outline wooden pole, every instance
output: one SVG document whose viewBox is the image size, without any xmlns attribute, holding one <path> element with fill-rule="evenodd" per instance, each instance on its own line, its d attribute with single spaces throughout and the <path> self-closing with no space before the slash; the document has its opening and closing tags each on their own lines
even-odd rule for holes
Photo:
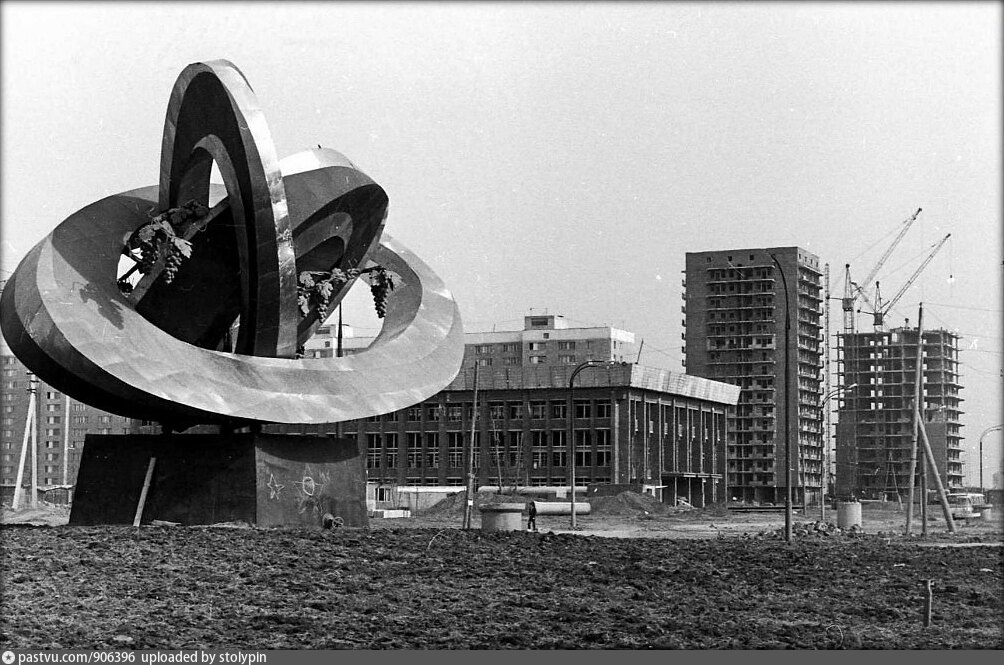
<svg viewBox="0 0 1004 665">
<path fill-rule="evenodd" d="M 16 510 L 20 508 L 24 497 L 23 481 L 24 477 L 24 469 L 28 454 L 28 446 L 34 426 L 35 402 L 35 396 L 30 387 L 27 391 L 29 395 L 29 402 L 27 411 L 21 451 L 19 457 L 19 464 L 15 484 L 15 490 L 12 504 L 12 508 Z M 32 376 L 29 372 L 29 387 L 31 384 Z"/>
<path fill-rule="evenodd" d="M 569 387 L 566 410 L 566 435 L 568 439 L 566 442 L 566 449 L 569 456 L 567 461 L 569 471 L 570 493 L 570 528 L 574 530 L 577 526 L 576 514 L 575 467 L 574 418 L 573 384 L 577 372 L 585 364 L 581 364 L 572 372 L 569 382 Z"/>
<path fill-rule="evenodd" d="M 463 529 L 471 529 L 472 514 L 474 502 L 475 489 L 474 468 L 473 463 L 476 446 L 476 427 L 478 415 L 478 365 L 475 361 L 474 371 L 473 409 L 472 410 L 470 443 L 466 467 L 467 483 L 466 502 L 463 523 Z"/>
<path fill-rule="evenodd" d="M 64 401 L 63 445 L 62 456 L 62 485 L 69 485 L 68 465 L 70 429 L 70 410 L 71 398 L 64 393 L 63 397 Z"/>
<path fill-rule="evenodd" d="M 921 420 L 920 432 L 924 447 L 925 455 L 932 473 L 938 493 L 943 512 L 949 532 L 954 533 L 956 529 L 948 502 L 946 493 L 935 463 L 933 454 L 923 421 Z M 920 415 L 918 411 L 917 417 L 920 421 Z"/>
<path fill-rule="evenodd" d="M 908 476 L 909 480 L 909 486 L 906 525 L 906 536 L 911 534 L 913 515 L 915 477 L 917 468 L 919 421 L 920 406 L 922 398 L 923 330 L 923 307 L 922 302 L 919 306 L 918 319 L 918 333 L 913 405 L 914 403 L 913 426 L 911 440 L 911 457 Z M 926 495 L 921 499 L 926 502 Z"/>
<path fill-rule="evenodd" d="M 926 455 L 921 451 L 920 468 L 921 497 L 921 507 L 922 535 L 926 537 L 928 528 L 928 503 L 927 499 L 928 493 L 928 488 L 926 464 Z"/>
<path fill-rule="evenodd" d="M 156 457 L 151 457 L 149 463 L 141 493 L 137 507 L 133 523 L 134 528 L 140 526 L 149 488 L 151 483 L 153 473 L 156 462 Z"/>
<path fill-rule="evenodd" d="M 29 386 L 30 396 L 29 400 L 32 417 L 32 426 L 30 430 L 31 438 L 31 450 L 32 454 L 31 465 L 32 474 L 31 477 L 31 493 L 29 504 L 33 509 L 38 509 L 38 438 L 37 391 L 38 380 L 33 375 L 29 382 Z"/>
</svg>

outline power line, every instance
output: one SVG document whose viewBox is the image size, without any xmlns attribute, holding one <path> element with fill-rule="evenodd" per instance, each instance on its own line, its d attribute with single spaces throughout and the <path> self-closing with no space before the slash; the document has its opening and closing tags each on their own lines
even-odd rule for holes
<svg viewBox="0 0 1004 665">
<path fill-rule="evenodd" d="M 959 364 L 964 367 L 979 374 L 981 374 L 992 377 L 996 376 L 1000 376 L 1004 371 L 996 373 L 987 371 L 973 366 L 965 362 L 959 361 Z"/>
<path fill-rule="evenodd" d="M 679 355 L 671 353 L 657 347 L 655 347 L 650 343 L 646 345 L 646 350 L 650 349 L 655 351 L 665 356 L 674 360 L 679 361 L 680 359 Z"/>
<path fill-rule="evenodd" d="M 959 349 L 960 353 L 964 351 L 971 351 L 979 353 L 987 353 L 997 355 L 1002 355 L 1002 351 L 996 351 L 983 349 L 973 348 L 967 348 L 965 349 Z"/>
<path fill-rule="evenodd" d="M 853 262 L 865 254 L 873 250 L 887 238 L 899 232 L 903 224 L 901 224 L 891 228 L 889 232 L 873 242 L 858 254 L 846 262 L 853 264 Z"/>
<path fill-rule="evenodd" d="M 970 310 L 991 312 L 996 313 L 1000 313 L 1004 310 L 999 309 L 983 308 L 976 307 L 955 305 L 940 303 L 929 302 L 925 302 L 925 305 L 932 305 L 942 307 L 946 307 L 958 309 L 965 309 Z"/>
</svg>

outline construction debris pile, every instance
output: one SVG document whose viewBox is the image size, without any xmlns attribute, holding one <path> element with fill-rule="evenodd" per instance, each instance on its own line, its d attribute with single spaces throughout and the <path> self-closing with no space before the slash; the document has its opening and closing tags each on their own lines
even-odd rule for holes
<svg viewBox="0 0 1004 665">
<path fill-rule="evenodd" d="M 845 530 L 829 522 L 816 521 L 809 523 L 801 523 L 793 526 L 792 534 L 794 538 L 809 539 L 824 539 L 834 537 L 850 537 L 855 538 L 864 534 L 862 527 L 855 524 Z M 786 530 L 782 527 L 768 531 L 761 531 L 755 534 L 744 533 L 739 537 L 743 539 L 760 540 L 784 540 Z"/>
</svg>

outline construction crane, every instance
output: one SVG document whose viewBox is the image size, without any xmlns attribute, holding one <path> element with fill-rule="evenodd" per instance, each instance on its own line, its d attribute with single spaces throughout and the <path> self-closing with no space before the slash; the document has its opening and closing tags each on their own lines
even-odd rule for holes
<svg viewBox="0 0 1004 665">
<path fill-rule="evenodd" d="M 842 301 L 842 307 L 844 315 L 844 334 L 851 334 L 855 332 L 855 305 L 858 295 L 874 310 L 880 309 L 869 301 L 862 288 L 850 278 L 850 264 L 845 264 L 845 289 Z M 862 282 L 865 286 L 869 285 L 899 243 L 916 220 L 923 209 L 918 208 L 916 212 L 908 219 L 903 222 L 902 227 L 892 242 L 866 277 Z"/>
<path fill-rule="evenodd" d="M 950 232 L 937 243 L 934 245 L 932 250 L 921 264 L 893 297 L 889 302 L 883 303 L 881 298 L 879 282 L 876 282 L 874 311 L 872 313 L 874 317 L 874 327 L 876 331 L 881 330 L 884 324 L 884 317 L 896 304 L 902 297 L 918 276 L 934 257 L 951 236 Z"/>
</svg>

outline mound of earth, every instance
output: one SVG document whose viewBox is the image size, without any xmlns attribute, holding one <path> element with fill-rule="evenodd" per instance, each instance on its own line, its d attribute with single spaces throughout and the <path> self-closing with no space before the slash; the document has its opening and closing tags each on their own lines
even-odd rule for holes
<svg viewBox="0 0 1004 665">
<path fill-rule="evenodd" d="M 666 514 L 674 512 L 673 508 L 661 502 L 653 496 L 630 491 L 625 491 L 613 496 L 597 496 L 588 498 L 591 514 L 611 516 L 630 516 L 652 514 Z"/>
<path fill-rule="evenodd" d="M 448 496 L 430 507 L 417 513 L 423 516 L 435 517 L 444 516 L 463 516 L 467 500 L 467 491 L 465 490 Z M 475 510 L 478 505 L 497 503 L 527 503 L 532 499 L 522 495 L 502 494 L 492 491 L 480 491 L 475 496 Z"/>
</svg>

